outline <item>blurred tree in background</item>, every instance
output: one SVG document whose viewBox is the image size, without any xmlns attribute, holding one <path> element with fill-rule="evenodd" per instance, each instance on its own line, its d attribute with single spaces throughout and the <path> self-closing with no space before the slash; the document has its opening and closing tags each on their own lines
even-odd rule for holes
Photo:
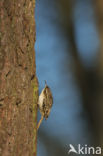
<svg viewBox="0 0 103 156">
<path fill-rule="evenodd" d="M 96 113 L 95 118 L 97 122 L 95 123 L 97 123 L 96 127 L 98 131 L 98 135 L 100 144 L 102 145 L 103 143 L 103 123 L 102 125 L 103 121 L 103 2 L 102 0 L 98 1 L 94 0 L 96 1 L 93 1 L 96 13 L 96 17 L 97 25 L 98 30 L 100 39 L 100 45 L 98 57 L 98 64 L 97 68 L 98 80 L 98 93 L 96 98 L 95 96 L 97 102 L 96 105 L 96 107 L 98 111 Z"/>
</svg>

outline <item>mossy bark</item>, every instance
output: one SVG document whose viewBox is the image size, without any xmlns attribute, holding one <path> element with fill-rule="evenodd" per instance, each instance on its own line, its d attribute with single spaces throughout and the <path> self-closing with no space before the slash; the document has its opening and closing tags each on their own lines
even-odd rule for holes
<svg viewBox="0 0 103 156">
<path fill-rule="evenodd" d="M 0 156 L 36 156 L 36 141 L 37 111 L 38 89 L 38 84 L 36 76 L 35 55 L 34 49 L 35 37 L 35 25 L 34 16 L 35 0 L 0 0 Z"/>
</svg>

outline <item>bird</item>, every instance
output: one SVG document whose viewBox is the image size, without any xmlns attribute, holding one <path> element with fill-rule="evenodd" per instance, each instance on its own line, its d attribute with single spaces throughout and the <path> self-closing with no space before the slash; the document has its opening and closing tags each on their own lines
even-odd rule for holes
<svg viewBox="0 0 103 156">
<path fill-rule="evenodd" d="M 51 90 L 49 86 L 48 87 L 46 80 L 45 82 L 45 86 L 43 90 L 42 90 L 38 100 L 38 106 L 41 114 L 41 118 L 39 122 L 38 121 L 37 130 L 38 130 L 44 118 L 46 119 L 44 120 L 47 120 L 50 114 L 51 109 L 53 104 L 53 98 Z"/>
</svg>

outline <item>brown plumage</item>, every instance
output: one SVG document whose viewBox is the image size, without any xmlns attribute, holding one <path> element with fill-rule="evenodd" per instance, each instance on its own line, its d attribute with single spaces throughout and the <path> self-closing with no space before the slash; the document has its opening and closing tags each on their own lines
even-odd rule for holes
<svg viewBox="0 0 103 156">
<path fill-rule="evenodd" d="M 53 102 L 53 98 L 52 93 L 46 82 L 45 83 L 45 87 L 42 91 L 39 97 L 38 104 L 40 111 L 41 115 L 41 119 L 38 124 L 37 129 L 39 128 L 41 123 L 44 117 L 46 120 L 50 114 L 51 109 Z"/>
</svg>

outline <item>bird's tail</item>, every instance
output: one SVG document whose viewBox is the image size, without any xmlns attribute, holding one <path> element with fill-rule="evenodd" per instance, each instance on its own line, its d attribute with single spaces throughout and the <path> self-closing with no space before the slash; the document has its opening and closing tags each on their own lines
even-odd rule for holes
<svg viewBox="0 0 103 156">
<path fill-rule="evenodd" d="M 44 117 L 42 115 L 41 118 L 37 125 L 37 130 L 38 130 L 42 122 Z"/>
</svg>

